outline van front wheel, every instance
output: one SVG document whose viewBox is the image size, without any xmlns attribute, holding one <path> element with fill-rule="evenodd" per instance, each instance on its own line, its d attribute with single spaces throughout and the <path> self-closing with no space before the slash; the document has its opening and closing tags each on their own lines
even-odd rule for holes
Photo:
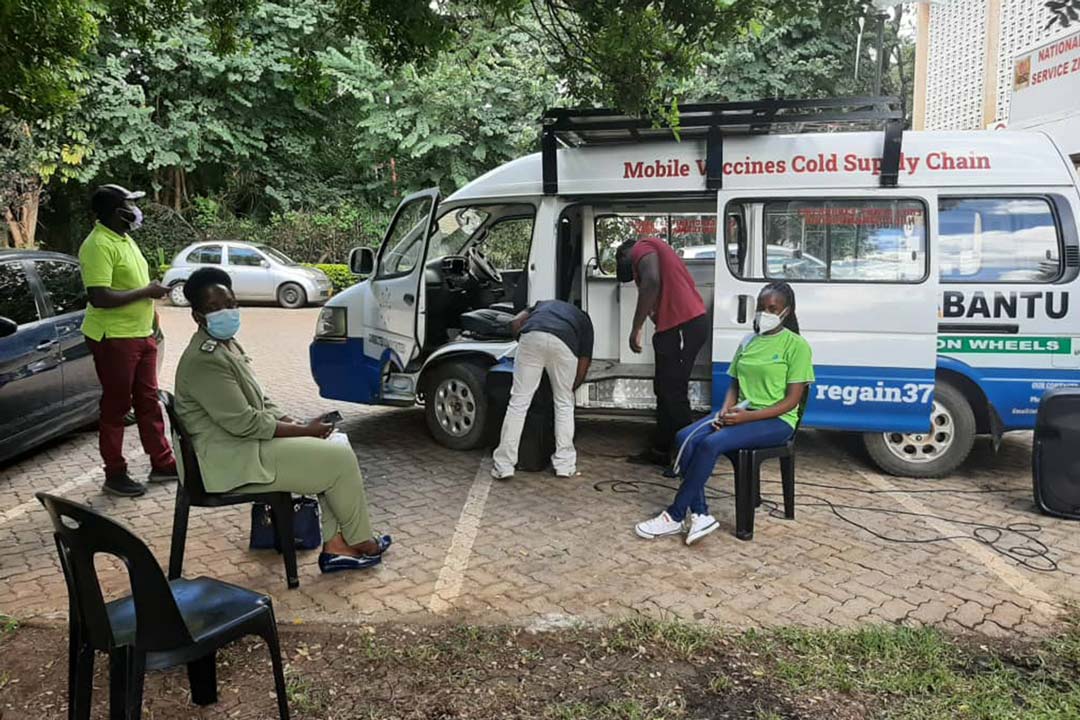
<svg viewBox="0 0 1080 720">
<path fill-rule="evenodd" d="M 966 459 L 973 446 L 976 429 L 975 416 L 964 395 L 951 385 L 940 383 L 936 386 L 930 425 L 924 433 L 865 433 L 862 439 L 871 458 L 878 467 L 892 475 L 917 478 L 939 478 L 951 473 Z"/>
<path fill-rule="evenodd" d="M 484 442 L 487 407 L 485 388 L 486 370 L 476 364 L 465 362 L 449 362 L 435 369 L 427 384 L 425 403 L 427 425 L 435 440 L 447 448 L 458 450 L 470 450 L 478 447 Z"/>
</svg>

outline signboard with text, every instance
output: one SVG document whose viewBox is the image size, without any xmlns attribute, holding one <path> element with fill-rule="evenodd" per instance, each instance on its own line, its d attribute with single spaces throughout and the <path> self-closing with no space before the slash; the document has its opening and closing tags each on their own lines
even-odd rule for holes
<svg viewBox="0 0 1080 720">
<path fill-rule="evenodd" d="M 1080 29 L 1045 43 L 1015 56 L 1011 81 L 1012 94 L 1010 104 L 1009 125 L 1016 128 L 1031 127 L 1047 121 L 1080 115 Z"/>
</svg>

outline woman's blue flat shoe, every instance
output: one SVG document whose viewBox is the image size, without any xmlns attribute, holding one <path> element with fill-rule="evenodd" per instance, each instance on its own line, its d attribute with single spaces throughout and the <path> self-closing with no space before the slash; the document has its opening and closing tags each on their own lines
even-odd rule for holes
<svg viewBox="0 0 1080 720">
<path fill-rule="evenodd" d="M 360 570 L 369 568 L 380 564 L 382 560 L 381 554 L 372 556 L 365 555 L 361 556 L 340 555 L 323 552 L 319 554 L 318 563 L 321 572 L 328 573 L 350 570 Z"/>
<path fill-rule="evenodd" d="M 378 544 L 380 555 L 386 551 L 391 545 L 393 541 L 391 535 L 381 535 L 373 538 Z"/>
</svg>

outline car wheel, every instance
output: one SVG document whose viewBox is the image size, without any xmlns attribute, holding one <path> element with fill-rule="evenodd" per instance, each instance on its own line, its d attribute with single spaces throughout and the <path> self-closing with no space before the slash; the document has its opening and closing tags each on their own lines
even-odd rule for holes
<svg viewBox="0 0 1080 720">
<path fill-rule="evenodd" d="M 171 304 L 178 307 L 187 307 L 189 304 L 186 297 L 184 295 L 184 287 L 185 283 L 183 281 L 179 281 L 170 286 L 169 299 Z"/>
<path fill-rule="evenodd" d="M 293 283 L 285 283 L 278 289 L 277 296 L 278 303 L 281 307 L 289 309 L 295 309 L 304 307 L 307 303 L 307 299 L 305 291 L 300 285 Z"/>
<path fill-rule="evenodd" d="M 458 450 L 470 450 L 478 447 L 484 442 L 487 411 L 485 369 L 475 364 L 466 362 L 449 362 L 435 369 L 428 382 L 425 400 L 426 418 L 429 429 L 436 441 L 447 448 Z"/>
<path fill-rule="evenodd" d="M 976 430 L 974 413 L 963 393 L 951 385 L 939 383 L 935 388 L 930 428 L 924 433 L 867 433 L 863 435 L 864 444 L 871 458 L 878 467 L 892 475 L 917 478 L 938 478 L 951 473 L 967 458 L 973 446 Z"/>
</svg>

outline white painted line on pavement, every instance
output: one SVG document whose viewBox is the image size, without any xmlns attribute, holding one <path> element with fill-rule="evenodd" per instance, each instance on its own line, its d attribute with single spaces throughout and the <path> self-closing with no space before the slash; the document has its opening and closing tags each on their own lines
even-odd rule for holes
<svg viewBox="0 0 1080 720">
<path fill-rule="evenodd" d="M 54 488 L 47 490 L 48 494 L 63 496 L 81 486 L 101 477 L 101 469 L 94 469 L 83 473 L 68 481 Z M 25 515 L 34 509 L 43 509 L 38 500 L 34 499 L 21 503 L 12 507 L 0 514 L 0 526 Z"/>
<path fill-rule="evenodd" d="M 493 481 L 491 474 L 491 457 L 487 456 L 480 464 L 468 496 L 464 504 L 434 590 L 429 601 L 429 609 L 432 613 L 439 614 L 448 611 L 460 593 L 474 543 L 478 533 L 487 498 Z"/>
<path fill-rule="evenodd" d="M 949 539 L 951 543 L 982 564 L 991 572 L 1018 594 L 1033 601 L 1039 605 L 1038 610 L 1049 616 L 1057 616 L 1061 611 L 1061 605 L 1048 594 L 1026 578 L 1021 572 L 992 551 L 979 544 L 955 537 L 956 529 L 945 520 L 938 519 L 935 512 L 911 495 L 891 484 L 885 476 L 867 471 L 851 463 L 850 467 L 858 474 L 879 489 L 887 492 L 909 511 L 925 516 L 920 519 Z"/>
</svg>

